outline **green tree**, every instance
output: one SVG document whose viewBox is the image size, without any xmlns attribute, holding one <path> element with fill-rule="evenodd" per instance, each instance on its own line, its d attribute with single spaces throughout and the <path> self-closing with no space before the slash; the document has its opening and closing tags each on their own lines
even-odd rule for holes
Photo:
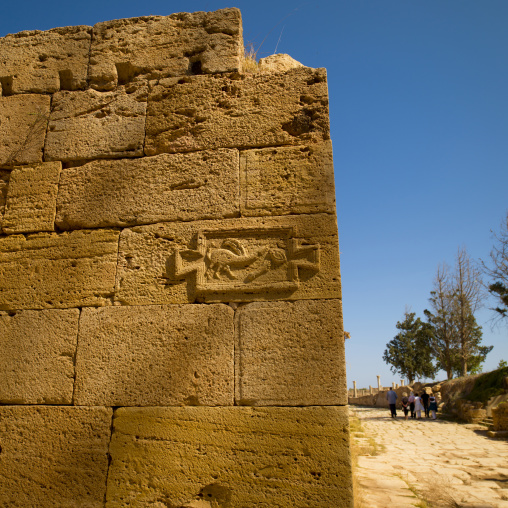
<svg viewBox="0 0 508 508">
<path fill-rule="evenodd" d="M 492 308 L 500 319 L 508 319 L 508 213 L 507 211 L 506 219 L 501 226 L 501 230 L 499 235 L 493 234 L 496 242 L 490 254 L 490 262 L 488 267 L 482 260 L 483 272 L 491 279 L 491 283 L 487 286 L 488 290 L 497 300 L 497 306 Z"/>
<path fill-rule="evenodd" d="M 412 384 L 416 378 L 429 377 L 433 379 L 437 370 L 433 363 L 432 344 L 432 326 L 415 317 L 415 313 L 405 311 L 403 322 L 397 322 L 396 327 L 400 331 L 386 346 L 383 356 L 383 360 L 390 365 L 390 370 L 394 373 L 398 373 Z"/>
<path fill-rule="evenodd" d="M 482 366 L 487 356 L 493 348 L 493 346 L 481 346 L 482 334 L 482 327 L 477 324 L 473 315 L 473 323 L 470 337 L 468 347 L 467 374 L 476 374 L 482 372 Z M 459 354 L 456 357 L 453 366 L 453 372 L 455 376 L 459 377 L 464 375 L 462 358 L 459 350 Z"/>
</svg>

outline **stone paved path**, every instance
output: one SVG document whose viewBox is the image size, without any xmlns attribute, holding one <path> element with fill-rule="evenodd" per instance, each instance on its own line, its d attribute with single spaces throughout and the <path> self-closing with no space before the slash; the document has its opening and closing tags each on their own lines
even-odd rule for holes
<svg viewBox="0 0 508 508">
<path fill-rule="evenodd" d="M 420 506 L 413 491 L 417 491 L 420 497 L 427 499 L 429 507 L 508 508 L 508 441 L 488 438 L 478 430 L 480 426 L 464 425 L 443 421 L 426 419 L 405 421 L 403 415 L 392 420 L 387 409 L 362 408 L 351 406 L 351 413 L 360 418 L 366 437 L 354 438 L 359 444 L 370 436 L 382 447 L 377 456 L 360 456 L 356 473 L 363 499 L 362 506 L 366 508 L 392 508 Z"/>
</svg>

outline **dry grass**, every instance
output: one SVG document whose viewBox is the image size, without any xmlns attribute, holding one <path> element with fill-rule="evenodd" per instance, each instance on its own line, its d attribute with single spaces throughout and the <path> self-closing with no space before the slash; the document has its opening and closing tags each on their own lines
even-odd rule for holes
<svg viewBox="0 0 508 508">
<path fill-rule="evenodd" d="M 394 475 L 398 477 L 405 482 L 408 488 L 414 496 L 415 502 L 410 505 L 419 508 L 432 508 L 427 502 L 421 495 L 419 491 L 413 484 L 409 482 L 407 476 L 405 477 L 401 474 Z"/>
<path fill-rule="evenodd" d="M 445 476 L 431 475 L 426 475 L 421 478 L 422 487 L 421 492 L 421 497 L 426 501 L 428 506 L 444 508 L 457 508 L 460 506 L 450 493 L 454 490 L 451 483 Z"/>
<path fill-rule="evenodd" d="M 367 435 L 361 424 L 360 419 L 356 416 L 351 416 L 350 419 L 351 447 L 355 449 L 356 456 L 366 455 L 371 456 L 376 456 L 384 451 L 384 446 L 376 442 L 375 438 L 371 435 Z"/>
<path fill-rule="evenodd" d="M 355 416 L 350 416 L 349 422 L 350 424 L 350 443 L 352 463 L 353 481 L 354 508 L 367 508 L 366 502 L 356 474 L 356 471 L 358 467 L 358 457 L 363 454 L 363 450 L 358 445 L 357 440 L 359 435 L 364 435 L 364 431 L 361 425 L 359 418 Z"/>
<path fill-rule="evenodd" d="M 250 73 L 254 73 L 258 72 L 257 52 L 254 47 L 253 43 L 248 43 L 244 49 L 244 58 L 242 68 L 243 72 Z"/>
<path fill-rule="evenodd" d="M 358 466 L 358 457 L 364 455 L 374 456 L 379 454 L 383 449 L 382 445 L 379 445 L 372 436 L 367 436 L 359 418 L 354 415 L 350 415 L 349 424 L 350 422 L 350 444 L 352 460 L 353 479 L 354 508 L 369 508 L 366 502 L 364 493 L 356 474 Z"/>
<path fill-rule="evenodd" d="M 418 508 L 457 508 L 460 506 L 450 493 L 451 489 L 451 483 L 445 477 L 433 475 L 424 475 L 419 478 L 419 489 L 408 480 L 409 479 L 401 474 L 397 475 L 407 484 L 408 488 L 414 495 L 417 499 L 415 506 Z"/>
</svg>

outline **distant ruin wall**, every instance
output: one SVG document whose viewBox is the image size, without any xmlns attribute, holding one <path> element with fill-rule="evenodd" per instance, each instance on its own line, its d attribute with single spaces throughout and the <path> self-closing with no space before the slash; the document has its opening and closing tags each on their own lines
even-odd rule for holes
<svg viewBox="0 0 508 508">
<path fill-rule="evenodd" d="M 146 17 L 9 35 L 0 41 L 0 506 L 72 507 L 152 506 L 157 507 L 352 507 L 351 474 L 338 244 L 325 70 L 304 67 L 287 56 L 273 56 L 261 63 L 256 72 L 244 72 L 241 18 L 238 9 Z"/>
</svg>

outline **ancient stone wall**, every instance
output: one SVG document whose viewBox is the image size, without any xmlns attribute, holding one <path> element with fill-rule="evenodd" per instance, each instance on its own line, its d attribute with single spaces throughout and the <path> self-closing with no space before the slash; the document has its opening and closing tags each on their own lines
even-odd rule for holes
<svg viewBox="0 0 508 508">
<path fill-rule="evenodd" d="M 508 431 L 508 402 L 503 402 L 495 408 L 492 411 L 493 424 L 494 430 L 499 431 Z"/>
<path fill-rule="evenodd" d="M 0 506 L 73 507 L 344 507 L 352 505 L 351 477 L 338 247 L 326 71 L 302 66 L 288 57 L 271 57 L 260 64 L 257 72 L 244 73 L 241 19 L 238 9 L 145 17 L 9 35 L 0 40 Z"/>
</svg>

